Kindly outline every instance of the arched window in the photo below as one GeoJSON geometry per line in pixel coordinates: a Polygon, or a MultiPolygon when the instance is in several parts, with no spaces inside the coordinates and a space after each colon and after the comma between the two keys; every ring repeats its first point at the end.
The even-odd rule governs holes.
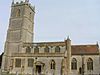
{"type": "Polygon", "coordinates": [[[17,9],[16,13],[16,17],[19,17],[20,15],[20,9],[17,9]]]}
{"type": "Polygon", "coordinates": [[[26,53],[31,53],[31,48],[28,46],[26,49],[26,53]]]}
{"type": "Polygon", "coordinates": [[[53,69],[55,69],[55,61],[53,59],[50,64],[50,68],[53,69]]]}
{"type": "Polygon", "coordinates": [[[58,46],[55,47],[55,52],[58,53],[60,53],[60,47],[58,46]]]}
{"type": "Polygon", "coordinates": [[[36,46],[34,49],[34,53],[39,53],[39,48],[36,46]]]}
{"type": "Polygon", "coordinates": [[[44,49],[45,54],[46,53],[49,53],[49,47],[47,45],[44,49]]]}
{"type": "Polygon", "coordinates": [[[71,62],[71,69],[73,70],[77,70],[77,61],[74,57],[71,62]]]}
{"type": "Polygon", "coordinates": [[[87,61],[87,70],[93,70],[93,61],[90,57],[87,61]]]}

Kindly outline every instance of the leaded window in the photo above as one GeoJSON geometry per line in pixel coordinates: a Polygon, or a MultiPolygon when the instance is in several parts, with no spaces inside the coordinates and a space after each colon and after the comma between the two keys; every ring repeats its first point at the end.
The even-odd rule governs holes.
{"type": "Polygon", "coordinates": [[[26,53],[31,53],[31,48],[28,46],[26,49],[26,53]]]}
{"type": "Polygon", "coordinates": [[[73,70],[77,70],[77,61],[74,57],[71,62],[71,69],[73,70]]]}
{"type": "Polygon", "coordinates": [[[53,69],[55,69],[55,61],[53,59],[50,64],[50,68],[53,69]]]}
{"type": "Polygon", "coordinates": [[[33,67],[34,61],[34,59],[28,59],[28,67],[33,67]]]}
{"type": "Polygon", "coordinates": [[[87,62],[87,70],[93,70],[93,61],[90,57],[87,62]]]}
{"type": "Polygon", "coordinates": [[[15,67],[21,67],[21,59],[15,59],[15,67]]]}
{"type": "Polygon", "coordinates": [[[60,53],[60,47],[58,46],[55,47],[55,52],[58,53],[60,53]]]}
{"type": "Polygon", "coordinates": [[[44,49],[45,54],[46,53],[49,53],[49,47],[47,45],[44,49]]]}
{"type": "Polygon", "coordinates": [[[34,53],[39,53],[39,48],[36,46],[34,49],[34,53]]]}

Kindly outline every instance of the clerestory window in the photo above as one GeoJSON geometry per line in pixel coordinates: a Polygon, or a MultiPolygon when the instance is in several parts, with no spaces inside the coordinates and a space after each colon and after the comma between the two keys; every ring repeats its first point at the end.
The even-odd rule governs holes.
{"type": "Polygon", "coordinates": [[[49,47],[47,45],[44,49],[45,54],[46,53],[49,53],[49,47]]]}
{"type": "Polygon", "coordinates": [[[31,47],[28,46],[26,49],[26,53],[31,53],[31,47]]]}
{"type": "Polygon", "coordinates": [[[55,52],[58,53],[60,53],[60,47],[58,46],[55,47],[55,52]]]}
{"type": "Polygon", "coordinates": [[[34,53],[39,53],[39,48],[36,46],[34,49],[34,53]]]}

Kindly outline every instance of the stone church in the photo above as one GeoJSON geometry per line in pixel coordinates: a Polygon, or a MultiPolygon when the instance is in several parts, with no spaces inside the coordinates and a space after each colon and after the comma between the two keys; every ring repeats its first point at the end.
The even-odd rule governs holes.
{"type": "Polygon", "coordinates": [[[23,1],[17,2],[12,1],[11,9],[11,13],[9,21],[9,25],[7,33],[7,36],[4,49],[4,53],[2,63],[2,72],[8,72],[9,74],[24,75],[100,75],[100,62],[99,47],[98,43],[96,44],[78,45],[73,45],[71,44],[71,40],[69,37],[66,39],[62,41],[54,42],[40,42],[36,43],[33,41],[34,35],[34,23],[35,7],[31,6],[31,5],[28,0],[23,1]]]}

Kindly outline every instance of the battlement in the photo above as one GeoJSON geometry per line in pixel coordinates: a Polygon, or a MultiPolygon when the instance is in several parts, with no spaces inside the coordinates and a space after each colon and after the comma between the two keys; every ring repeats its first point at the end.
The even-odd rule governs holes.
{"type": "Polygon", "coordinates": [[[12,3],[13,4],[20,4],[25,3],[29,3],[29,0],[13,0],[12,3]]]}
{"type": "Polygon", "coordinates": [[[12,5],[12,7],[15,6],[27,5],[34,11],[35,10],[35,6],[32,6],[29,2],[29,0],[13,0],[12,3],[11,7],[12,5]]]}

